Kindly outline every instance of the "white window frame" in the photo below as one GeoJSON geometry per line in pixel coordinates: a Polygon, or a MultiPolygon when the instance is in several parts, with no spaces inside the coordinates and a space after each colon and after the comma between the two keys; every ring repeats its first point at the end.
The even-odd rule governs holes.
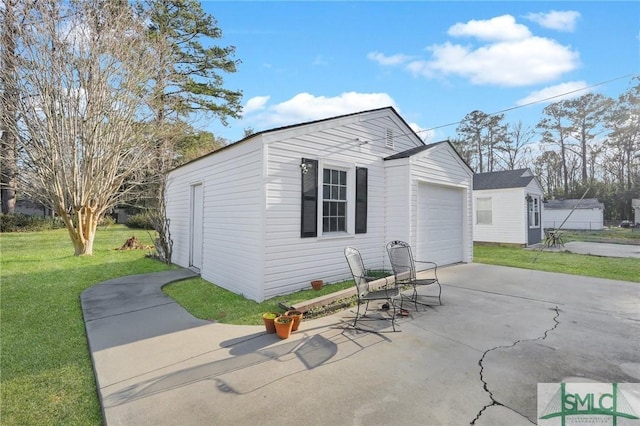
{"type": "Polygon", "coordinates": [[[317,227],[319,236],[327,237],[351,235],[355,235],[355,183],[356,165],[343,162],[328,160],[327,161],[319,160],[318,187],[318,218],[317,227]],[[324,169],[338,170],[346,172],[347,186],[346,215],[346,231],[325,232],[323,224],[324,188],[324,169]]]}
{"type": "Polygon", "coordinates": [[[476,225],[492,225],[492,197],[476,197],[476,225]],[[483,220],[481,221],[481,213],[486,214],[488,211],[488,221],[486,216],[482,218],[483,220]],[[481,209],[481,204],[488,203],[488,208],[484,204],[481,209]]]}
{"type": "Polygon", "coordinates": [[[541,214],[540,209],[540,199],[532,195],[527,204],[527,209],[529,229],[535,229],[540,228],[541,224],[540,218],[541,214]],[[534,221],[530,220],[532,219],[531,215],[534,214],[534,221]],[[532,222],[536,222],[533,224],[532,226],[532,222]]]}

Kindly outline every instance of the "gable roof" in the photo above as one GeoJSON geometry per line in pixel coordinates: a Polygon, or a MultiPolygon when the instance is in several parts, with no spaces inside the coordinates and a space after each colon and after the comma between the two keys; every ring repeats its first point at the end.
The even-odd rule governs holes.
{"type": "Polygon", "coordinates": [[[597,208],[604,209],[604,204],[600,202],[596,198],[592,198],[586,199],[586,198],[581,201],[578,199],[552,200],[546,201],[544,204],[544,208],[549,210],[570,209],[577,208],[575,209],[592,209],[597,208]],[[579,205],[576,207],[576,205],[579,201],[579,205]]]}
{"type": "Polygon", "coordinates": [[[525,168],[521,169],[474,174],[473,187],[474,190],[513,188],[527,187],[535,177],[529,168],[525,168]]]}
{"type": "Polygon", "coordinates": [[[394,114],[409,130],[416,140],[421,142],[423,145],[416,147],[424,149],[427,147],[419,136],[411,128],[401,115],[391,106],[379,108],[351,113],[305,122],[269,129],[253,133],[235,142],[231,143],[216,150],[194,159],[171,170],[175,170],[206,157],[218,154],[220,152],[236,146],[259,136],[309,125],[332,121],[348,117],[372,113],[380,111],[388,110],[394,114]]]}
{"type": "Polygon", "coordinates": [[[446,143],[446,141],[442,141],[444,142],[439,142],[427,145],[420,146],[409,149],[392,155],[384,158],[385,161],[403,158],[407,158],[414,155],[426,150],[430,149],[439,144],[446,143]]]}
{"type": "Polygon", "coordinates": [[[382,159],[385,161],[411,157],[412,156],[444,144],[449,145],[457,157],[461,162],[465,166],[472,172],[474,171],[471,168],[451,143],[449,140],[432,143],[428,145],[418,146],[392,155],[382,159]]]}

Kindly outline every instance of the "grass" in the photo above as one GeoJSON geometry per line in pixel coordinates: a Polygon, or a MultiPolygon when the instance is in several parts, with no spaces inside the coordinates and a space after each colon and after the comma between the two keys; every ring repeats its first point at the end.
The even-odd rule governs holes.
{"type": "MultiPolygon", "coordinates": [[[[74,257],[72,247],[65,230],[9,234],[0,234],[1,251],[0,264],[0,339],[1,345],[0,372],[0,409],[3,425],[59,424],[70,425],[101,425],[102,420],[86,338],[79,298],[83,290],[97,283],[116,277],[165,270],[170,267],[146,257],[145,251],[115,251],[134,231],[120,226],[99,229],[92,257],[74,257]]],[[[306,290],[260,303],[252,302],[197,278],[166,286],[165,291],[195,316],[231,324],[260,324],[260,312],[280,311],[279,303],[291,304],[353,286],[350,281],[324,286],[321,291],[306,290]]],[[[474,253],[476,262],[639,282],[638,259],[616,259],[561,253],[541,252],[535,264],[533,260],[538,252],[514,247],[494,246],[476,246],[474,253]]],[[[150,239],[146,231],[135,231],[136,235],[145,242],[150,239]]],[[[614,234],[618,240],[624,238],[630,241],[625,233],[614,234]]],[[[593,237],[585,234],[574,238],[593,237]]]]}
{"type": "Polygon", "coordinates": [[[348,288],[354,286],[353,281],[347,281],[323,286],[322,290],[316,291],[311,289],[269,299],[260,303],[248,300],[243,297],[216,286],[199,278],[168,284],[163,288],[164,292],[174,299],[193,315],[202,319],[214,320],[221,323],[249,325],[257,325],[262,324],[261,313],[266,312],[280,312],[284,310],[279,306],[281,302],[287,306],[293,305],[300,302],[348,288]]]}
{"type": "MultiPolygon", "coordinates": [[[[609,258],[576,254],[565,252],[554,252],[535,250],[525,250],[511,245],[495,245],[475,244],[474,249],[474,262],[562,273],[635,282],[640,282],[640,260],[632,258],[609,258]]],[[[563,230],[563,238],[565,242],[577,241],[630,244],[640,245],[640,230],[624,228],[609,228],[597,231],[583,230],[563,230]]]]}
{"type": "MultiPolygon", "coordinates": [[[[73,248],[65,230],[1,234],[0,286],[0,334],[1,348],[0,371],[2,425],[58,424],[71,425],[98,425],[103,424],[85,332],[79,297],[83,290],[99,282],[121,276],[165,270],[169,267],[159,262],[145,257],[146,251],[115,251],[134,231],[123,226],[98,229],[93,256],[73,257],[73,248]]],[[[150,239],[146,231],[135,231],[136,235],[143,240],[150,239]]]]}
{"type": "Polygon", "coordinates": [[[640,282],[640,261],[636,258],[609,258],[576,254],[565,252],[554,252],[535,250],[525,250],[518,247],[502,245],[476,245],[474,249],[474,262],[536,270],[586,276],[635,282],[640,282]]]}

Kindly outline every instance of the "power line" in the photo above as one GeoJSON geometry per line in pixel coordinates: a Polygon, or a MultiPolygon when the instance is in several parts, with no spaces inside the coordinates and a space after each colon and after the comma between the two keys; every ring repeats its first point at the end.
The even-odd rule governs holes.
{"type": "MultiPolygon", "coordinates": [[[[574,93],[586,90],[609,83],[615,81],[639,75],[631,73],[623,76],[617,77],[601,82],[570,91],[556,95],[547,98],[541,99],[524,104],[508,108],[488,114],[488,116],[492,116],[506,112],[545,102],[574,93]]],[[[414,132],[418,134],[422,133],[459,124],[463,121],[462,120],[459,121],[437,126],[414,132]]]]}

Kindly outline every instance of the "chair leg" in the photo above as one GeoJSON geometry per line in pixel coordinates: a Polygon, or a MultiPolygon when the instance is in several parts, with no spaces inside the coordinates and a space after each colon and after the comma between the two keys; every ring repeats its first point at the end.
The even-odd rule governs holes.
{"type": "Polygon", "coordinates": [[[395,302],[391,300],[388,300],[388,304],[389,302],[391,306],[393,306],[392,323],[392,328],[394,332],[396,331],[395,324],[396,313],[396,309],[395,302]]]}
{"type": "MultiPolygon", "coordinates": [[[[353,323],[353,327],[356,328],[357,321],[359,317],[360,301],[359,299],[357,302],[357,306],[356,315],[353,323]]],[[[366,314],[366,309],[365,312],[366,314]]]]}

